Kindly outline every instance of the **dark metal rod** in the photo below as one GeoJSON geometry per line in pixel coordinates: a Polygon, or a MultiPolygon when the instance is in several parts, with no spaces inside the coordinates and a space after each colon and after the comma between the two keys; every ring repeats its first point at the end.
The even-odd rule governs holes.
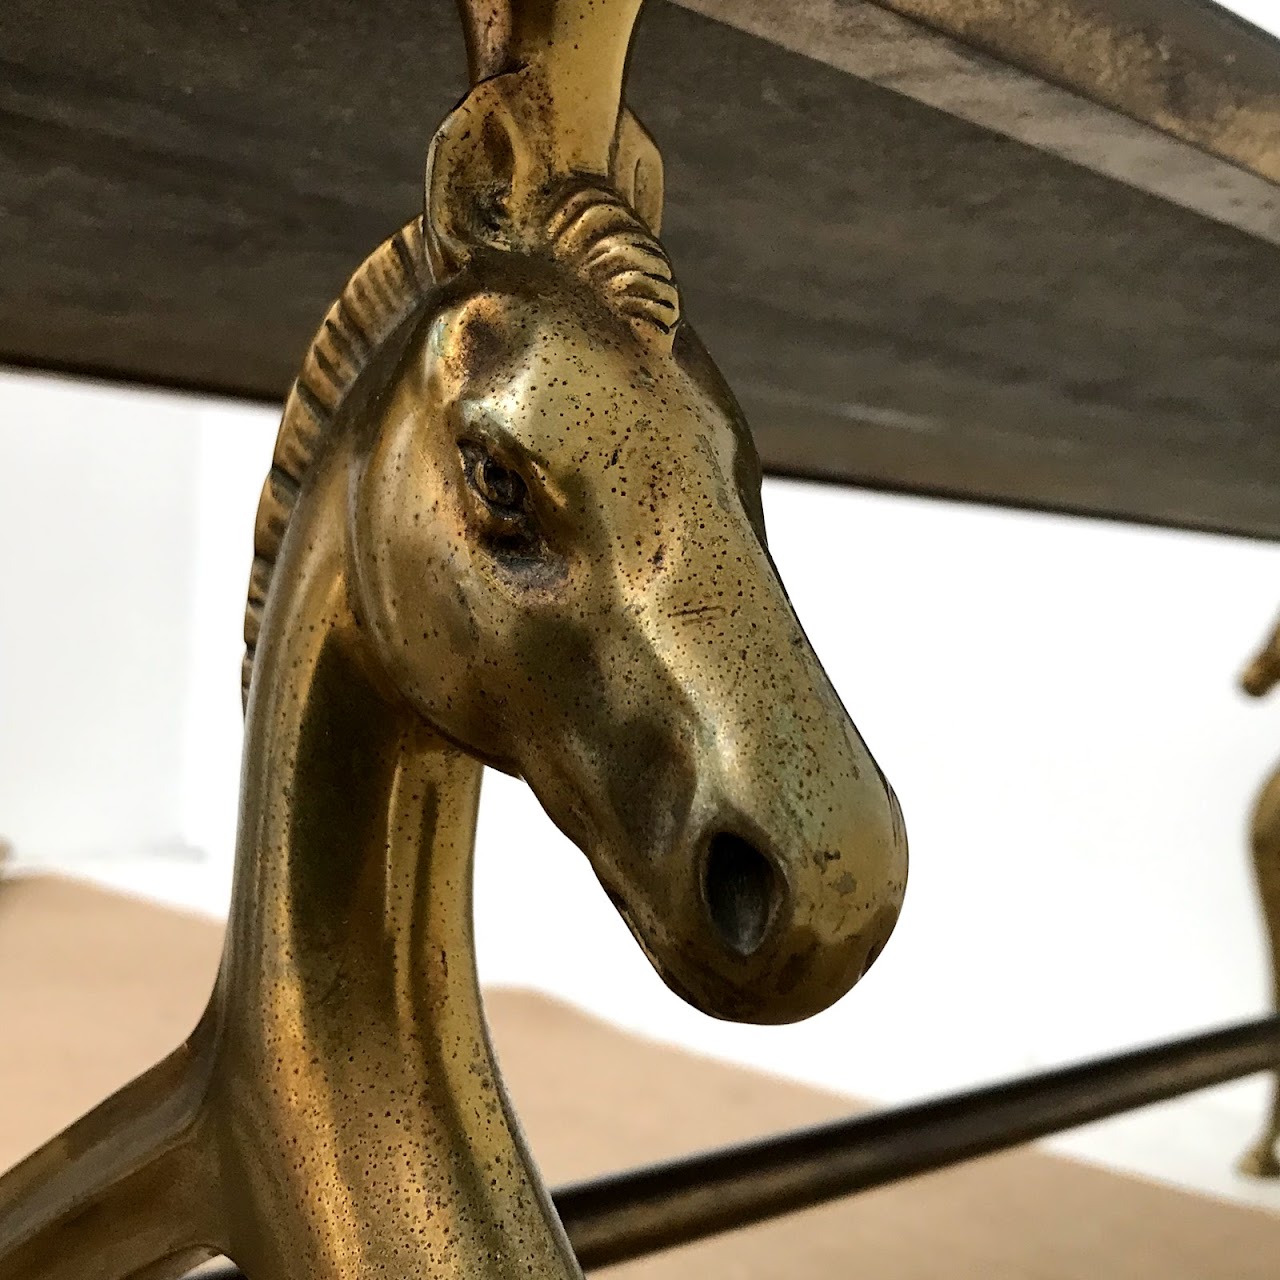
{"type": "MultiPolygon", "coordinates": [[[[1280,1066],[1280,1015],[925,1102],[886,1110],[569,1185],[554,1192],[555,1203],[584,1270],[605,1267],[1002,1150],[1093,1121],[1280,1066]]],[[[233,1280],[238,1271],[218,1270],[216,1280],[233,1280]]]]}
{"type": "Polygon", "coordinates": [[[1280,1016],[938,1099],[888,1110],[562,1188],[555,1201],[584,1268],[604,1266],[736,1228],[1015,1146],[1056,1132],[1280,1065],[1280,1016]]]}

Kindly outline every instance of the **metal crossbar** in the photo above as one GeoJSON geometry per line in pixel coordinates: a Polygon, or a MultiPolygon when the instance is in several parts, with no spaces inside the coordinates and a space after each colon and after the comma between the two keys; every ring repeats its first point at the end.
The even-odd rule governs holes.
{"type": "MultiPolygon", "coordinates": [[[[554,1192],[554,1201],[581,1264],[587,1270],[613,1265],[1013,1147],[1061,1131],[1280,1066],[1280,1015],[931,1100],[863,1115],[568,1185],[554,1192]]],[[[202,1273],[202,1280],[245,1280],[235,1266],[225,1264],[202,1273]]]]}

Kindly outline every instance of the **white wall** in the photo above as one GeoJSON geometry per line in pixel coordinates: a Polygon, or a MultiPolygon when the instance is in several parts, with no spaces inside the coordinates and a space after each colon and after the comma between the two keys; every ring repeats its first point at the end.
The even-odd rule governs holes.
{"type": "Polygon", "coordinates": [[[202,406],[196,426],[200,466],[193,493],[195,544],[189,575],[194,586],[182,726],[183,746],[180,758],[182,827],[189,842],[208,853],[220,876],[219,883],[229,888],[236,825],[242,716],[240,685],[243,625],[249,571],[253,556],[253,528],[259,492],[269,469],[278,417],[276,412],[242,404],[210,402],[202,406]]]}
{"type": "Polygon", "coordinates": [[[56,858],[108,849],[174,847],[182,836],[179,759],[181,707],[185,689],[194,524],[191,503],[197,468],[196,402],[187,399],[9,373],[0,378],[0,742],[0,830],[30,858],[56,858]]]}
{"type": "Polygon", "coordinates": [[[1253,24],[1274,34],[1280,34],[1280,0],[1230,0],[1224,3],[1218,0],[1222,7],[1238,15],[1253,24]]]}

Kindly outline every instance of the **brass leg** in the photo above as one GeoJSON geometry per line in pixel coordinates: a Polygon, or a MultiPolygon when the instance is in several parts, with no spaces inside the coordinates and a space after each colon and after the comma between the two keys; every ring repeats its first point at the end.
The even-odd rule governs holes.
{"type": "MultiPolygon", "coordinates": [[[[1280,1009],[1280,770],[1264,785],[1254,810],[1251,839],[1257,889],[1268,937],[1276,1006],[1280,1009]]],[[[1277,1072],[1268,1122],[1260,1138],[1242,1157],[1238,1167],[1242,1173],[1255,1177],[1280,1178],[1280,1073],[1277,1072]]]]}
{"type": "Polygon", "coordinates": [[[199,1117],[203,1086],[190,1049],[184,1047],[130,1084],[0,1179],[0,1280],[170,1280],[220,1252],[223,1235],[214,1153],[199,1117]]]}

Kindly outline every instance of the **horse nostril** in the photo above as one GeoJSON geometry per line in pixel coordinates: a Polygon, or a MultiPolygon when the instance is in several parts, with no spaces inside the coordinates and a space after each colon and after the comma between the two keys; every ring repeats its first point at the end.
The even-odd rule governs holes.
{"type": "Polygon", "coordinates": [[[710,840],[704,871],[704,894],[712,923],[728,947],[742,956],[749,956],[760,946],[771,922],[779,894],[779,877],[771,861],[744,839],[727,833],[719,833],[710,840]]]}

